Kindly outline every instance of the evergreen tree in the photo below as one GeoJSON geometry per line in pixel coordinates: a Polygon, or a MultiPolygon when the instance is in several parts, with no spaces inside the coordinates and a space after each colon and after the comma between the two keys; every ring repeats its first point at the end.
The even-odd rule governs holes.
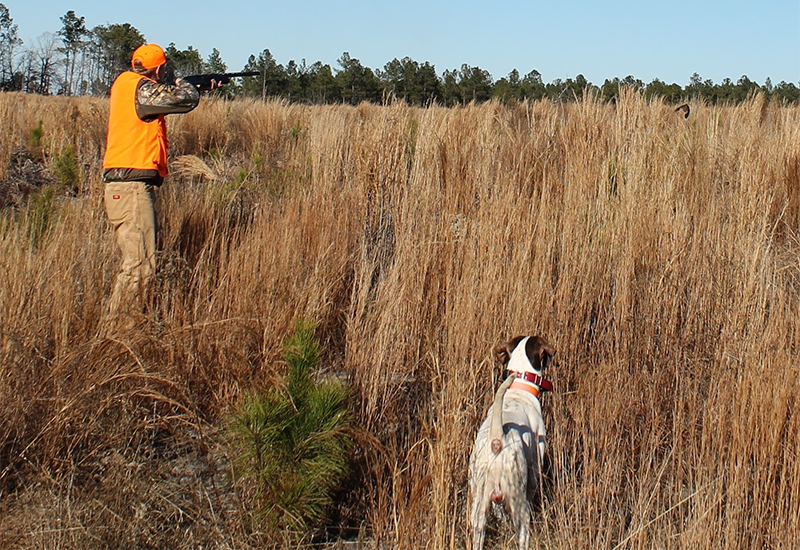
{"type": "Polygon", "coordinates": [[[334,492],[349,471],[349,453],[352,446],[349,432],[351,419],[347,404],[349,390],[335,379],[316,381],[313,373],[321,356],[321,349],[313,334],[313,325],[299,322],[285,346],[284,358],[288,372],[282,381],[263,392],[249,395],[234,410],[229,427],[233,452],[234,475],[241,485],[250,488],[248,501],[254,514],[254,526],[275,540],[294,547],[309,531],[322,526],[334,502],[334,492]]]}
{"type": "Polygon", "coordinates": [[[711,99],[714,86],[712,81],[708,79],[704,81],[696,71],[690,78],[690,83],[686,88],[686,95],[691,97],[704,98],[711,99]]]}
{"type": "Polygon", "coordinates": [[[610,101],[618,99],[620,88],[620,81],[618,77],[614,77],[612,80],[606,79],[603,84],[600,88],[600,99],[604,101],[610,101]]]}
{"type": "MultiPolygon", "coordinates": [[[[621,80],[617,76],[610,80],[606,79],[603,84],[598,90],[601,100],[606,101],[616,100],[619,96],[620,90],[623,88],[633,89],[640,93],[644,92],[645,86],[643,82],[630,75],[621,80]]],[[[570,83],[570,90],[576,97],[580,98],[584,94],[586,89],[590,89],[594,87],[581,75],[577,75],[575,83],[570,83]]]]}
{"type": "Polygon", "coordinates": [[[164,78],[165,82],[172,82],[178,77],[188,76],[198,74],[202,74],[204,69],[204,61],[199,51],[194,49],[191,45],[185,50],[178,50],[174,43],[170,43],[165,50],[167,60],[167,64],[164,78]]]}
{"type": "Polygon", "coordinates": [[[6,90],[17,89],[21,89],[21,82],[15,83],[14,66],[15,51],[16,47],[22,44],[22,40],[17,35],[18,26],[14,24],[8,9],[4,4],[0,3],[0,89],[6,90]]]}
{"type": "Polygon", "coordinates": [[[422,105],[426,105],[439,100],[442,96],[442,84],[441,80],[436,73],[434,66],[427,61],[420,66],[416,76],[416,83],[415,90],[418,99],[414,101],[422,105]]]}
{"type": "Polygon", "coordinates": [[[735,101],[736,91],[735,85],[730,78],[726,78],[716,87],[714,95],[715,101],[730,102],[735,101]]]}
{"type": "Polygon", "coordinates": [[[424,105],[431,101],[435,101],[441,95],[441,88],[440,81],[435,72],[435,68],[428,62],[421,65],[409,57],[405,57],[401,61],[396,58],[385,65],[383,71],[379,71],[377,75],[384,88],[384,93],[400,98],[413,105],[424,105]]]}
{"type": "Polygon", "coordinates": [[[771,95],[774,89],[770,76],[765,79],[764,85],[762,87],[762,91],[764,91],[767,95],[771,95]]]}
{"type": "Polygon", "coordinates": [[[284,67],[276,62],[269,49],[264,49],[257,58],[251,54],[243,71],[260,71],[260,76],[253,78],[245,78],[243,84],[243,93],[250,97],[260,97],[263,101],[268,97],[280,97],[286,95],[287,76],[284,67]]]}
{"type": "Polygon", "coordinates": [[[442,76],[442,96],[446,106],[453,106],[458,104],[462,101],[460,87],[458,82],[459,76],[458,71],[454,70],[445,70],[442,76]]]}
{"type": "MultiPolygon", "coordinates": [[[[644,88],[644,84],[641,80],[636,78],[631,75],[629,75],[622,79],[621,84],[626,87],[634,90],[639,93],[643,92],[644,88]]],[[[579,79],[583,78],[582,74],[577,76],[578,80],[579,79]]],[[[584,78],[584,84],[586,81],[584,78]]]]}
{"type": "Polygon", "coordinates": [[[117,75],[131,68],[131,57],[136,48],[146,43],[144,37],[135,27],[128,23],[120,25],[116,24],[95,27],[92,32],[94,46],[96,71],[95,80],[92,85],[94,94],[106,94],[117,75]]]}
{"type": "Polygon", "coordinates": [[[521,97],[533,100],[540,100],[544,98],[546,94],[546,89],[540,73],[534,69],[524,76],[521,82],[521,97]]]}
{"type": "Polygon", "coordinates": [[[308,88],[308,69],[303,58],[301,64],[297,64],[294,60],[290,60],[287,64],[285,69],[286,77],[286,86],[285,91],[287,98],[291,101],[305,101],[308,88]]]}
{"type": "Polygon", "coordinates": [[[351,57],[348,52],[344,52],[337,61],[342,68],[335,76],[336,81],[339,87],[342,101],[355,105],[363,101],[380,102],[382,88],[378,79],[372,70],[363,66],[359,60],[351,57]]]}
{"type": "Polygon", "coordinates": [[[492,78],[490,73],[477,67],[472,67],[463,63],[458,75],[459,79],[458,84],[460,92],[461,102],[468,103],[472,101],[480,102],[489,100],[491,98],[492,86],[492,78]]]}
{"type": "Polygon", "coordinates": [[[60,51],[65,55],[65,64],[64,85],[63,92],[67,95],[72,95],[77,57],[79,53],[84,45],[84,39],[90,34],[85,25],[85,17],[77,17],[73,10],[69,10],[65,15],[60,18],[63,26],[57,34],[61,37],[63,47],[60,51]]]}
{"type": "Polygon", "coordinates": [[[739,101],[743,101],[751,97],[760,90],[758,84],[750,80],[746,75],[742,75],[737,82],[737,88],[736,99],[739,101]]]}
{"type": "Polygon", "coordinates": [[[323,104],[338,100],[341,96],[341,90],[330,65],[322,63],[318,61],[310,67],[307,74],[308,80],[308,89],[306,93],[306,99],[312,103],[323,104]]]}
{"type": "Polygon", "coordinates": [[[395,97],[408,101],[415,75],[418,69],[418,64],[410,58],[406,57],[402,61],[395,58],[384,66],[384,71],[378,71],[377,75],[384,87],[384,92],[392,95],[395,97]]]}
{"type": "MultiPolygon", "coordinates": [[[[562,96],[562,101],[580,101],[589,93],[599,93],[600,89],[589,82],[582,74],[578,74],[574,79],[569,78],[564,82],[562,96]]],[[[634,85],[624,79],[620,81],[620,85],[624,87],[632,87],[634,85]]]]}
{"type": "Polygon", "coordinates": [[[492,97],[504,102],[514,99],[515,100],[519,100],[523,98],[522,82],[517,69],[513,69],[506,78],[504,77],[495,82],[492,88],[492,97]]]}
{"type": "Polygon", "coordinates": [[[204,73],[227,73],[227,66],[223,60],[221,55],[218,49],[213,48],[211,54],[210,53],[203,65],[203,69],[204,73]]]}
{"type": "Polygon", "coordinates": [[[773,98],[779,101],[787,103],[790,102],[795,103],[800,101],[800,89],[793,83],[788,83],[782,80],[773,90],[773,98]]]}
{"type": "Polygon", "coordinates": [[[644,87],[644,96],[649,99],[659,97],[663,98],[665,102],[672,104],[683,103],[683,91],[681,87],[675,83],[668,85],[656,78],[644,87]]]}

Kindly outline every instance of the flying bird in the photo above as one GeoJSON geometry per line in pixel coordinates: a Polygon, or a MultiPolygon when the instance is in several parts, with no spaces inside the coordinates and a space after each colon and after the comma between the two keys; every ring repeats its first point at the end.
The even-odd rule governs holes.
{"type": "Polygon", "coordinates": [[[683,112],[685,120],[686,119],[688,119],[690,114],[690,108],[688,104],[682,104],[675,109],[675,112],[683,112]]]}

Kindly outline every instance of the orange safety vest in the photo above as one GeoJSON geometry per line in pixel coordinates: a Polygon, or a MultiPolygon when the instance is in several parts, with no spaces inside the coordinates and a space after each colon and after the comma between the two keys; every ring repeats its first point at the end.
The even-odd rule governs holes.
{"type": "Polygon", "coordinates": [[[166,124],[164,114],[149,122],[139,119],[136,110],[136,95],[139,83],[145,77],[127,70],[117,78],[112,86],[110,97],[110,109],[107,139],[107,148],[104,159],[104,169],[114,168],[155,171],[163,178],[168,173],[167,164],[167,149],[166,124]]]}

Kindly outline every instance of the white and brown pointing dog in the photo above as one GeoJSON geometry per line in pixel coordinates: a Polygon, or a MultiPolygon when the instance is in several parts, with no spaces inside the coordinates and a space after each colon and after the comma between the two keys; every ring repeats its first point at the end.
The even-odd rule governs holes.
{"type": "Polygon", "coordinates": [[[555,351],[543,338],[518,336],[494,349],[498,361],[504,365],[509,375],[497,390],[492,407],[477,434],[470,460],[470,487],[472,499],[470,517],[473,540],[473,550],[482,550],[488,513],[492,503],[506,506],[514,525],[520,550],[525,550],[528,545],[531,514],[529,500],[539,483],[539,473],[544,456],[546,433],[539,396],[543,390],[552,390],[552,384],[543,377],[543,372],[555,351]]]}

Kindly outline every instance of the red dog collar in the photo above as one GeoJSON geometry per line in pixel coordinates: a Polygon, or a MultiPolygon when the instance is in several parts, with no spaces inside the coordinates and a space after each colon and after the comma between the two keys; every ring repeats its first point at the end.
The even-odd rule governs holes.
{"type": "Polygon", "coordinates": [[[517,379],[525,380],[537,386],[542,390],[547,391],[553,391],[553,386],[551,382],[545,378],[537,374],[529,372],[523,372],[509,371],[516,374],[517,379]]]}

